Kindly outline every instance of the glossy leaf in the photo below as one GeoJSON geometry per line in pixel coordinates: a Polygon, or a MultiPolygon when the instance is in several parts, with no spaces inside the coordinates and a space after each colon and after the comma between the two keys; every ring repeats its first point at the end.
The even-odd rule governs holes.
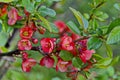
{"type": "Polygon", "coordinates": [[[72,59],[73,57],[73,56],[70,52],[63,50],[61,50],[60,53],[59,57],[60,56],[64,61],[68,61],[72,59]]]}
{"type": "Polygon", "coordinates": [[[107,57],[109,58],[104,58],[98,61],[96,65],[95,63],[96,67],[103,68],[107,68],[110,64],[112,60],[112,58],[111,58],[107,57]]]}
{"type": "Polygon", "coordinates": [[[107,39],[107,44],[112,44],[116,43],[120,41],[120,26],[119,26],[117,27],[116,27],[112,30],[107,39]]]}
{"type": "Polygon", "coordinates": [[[67,23],[67,25],[70,29],[70,30],[79,35],[80,35],[80,31],[78,27],[76,26],[74,22],[70,21],[67,23]]]}
{"type": "Polygon", "coordinates": [[[56,13],[53,9],[48,8],[45,6],[41,6],[38,11],[39,11],[40,14],[44,16],[48,15],[49,16],[53,17],[57,14],[56,13]]]}
{"type": "Polygon", "coordinates": [[[92,38],[89,38],[87,43],[88,49],[91,49],[89,50],[93,49],[97,49],[102,45],[102,41],[98,38],[94,37],[90,37],[92,38]]]}
{"type": "Polygon", "coordinates": [[[0,33],[0,46],[4,46],[7,41],[8,37],[8,34],[2,31],[0,33]]]}
{"type": "Polygon", "coordinates": [[[115,72],[114,68],[111,66],[107,68],[107,74],[112,77],[113,75],[114,77],[115,72]]]}
{"type": "Polygon", "coordinates": [[[83,62],[81,61],[79,57],[75,57],[72,59],[72,63],[74,67],[81,68],[83,62]]]}
{"type": "Polygon", "coordinates": [[[51,29],[50,22],[48,20],[43,17],[39,15],[38,15],[41,21],[43,22],[44,26],[42,27],[44,27],[50,31],[51,33],[52,31],[52,27],[51,29]]]}
{"type": "Polygon", "coordinates": [[[114,7],[118,10],[120,11],[120,3],[116,3],[115,5],[114,3],[114,7]]]}
{"type": "Polygon", "coordinates": [[[14,79],[17,80],[26,80],[26,79],[25,75],[20,72],[16,71],[11,71],[12,76],[11,76],[12,78],[12,80],[14,79]],[[14,75],[14,78],[12,77],[14,75]]]}
{"type": "Polygon", "coordinates": [[[118,56],[114,58],[113,59],[110,65],[111,66],[115,65],[119,60],[120,58],[120,56],[118,56]]]}
{"type": "Polygon", "coordinates": [[[92,55],[94,56],[91,57],[93,57],[97,60],[103,59],[103,57],[96,53],[92,55]]]}
{"type": "Polygon", "coordinates": [[[109,17],[108,14],[101,11],[96,11],[95,13],[96,19],[98,19],[100,21],[105,21],[105,19],[107,19],[109,17]]]}
{"type": "Polygon", "coordinates": [[[111,22],[110,26],[109,26],[106,34],[110,33],[112,30],[114,28],[118,26],[120,26],[120,18],[119,18],[115,19],[115,20],[111,22]]]}
{"type": "Polygon", "coordinates": [[[22,4],[26,9],[27,11],[31,13],[34,12],[34,2],[32,2],[29,0],[22,0],[22,4]]]}
{"type": "Polygon", "coordinates": [[[106,44],[105,45],[107,52],[108,57],[113,57],[113,56],[112,47],[111,49],[110,45],[106,44]]]}
{"type": "Polygon", "coordinates": [[[51,29],[52,27],[52,32],[54,33],[58,33],[59,31],[57,27],[54,25],[56,24],[50,23],[51,29]]]}
{"type": "Polygon", "coordinates": [[[74,9],[70,7],[70,9],[73,13],[76,18],[81,26],[84,28],[82,29],[87,29],[88,27],[88,22],[82,15],[79,11],[77,11],[74,9]]]}

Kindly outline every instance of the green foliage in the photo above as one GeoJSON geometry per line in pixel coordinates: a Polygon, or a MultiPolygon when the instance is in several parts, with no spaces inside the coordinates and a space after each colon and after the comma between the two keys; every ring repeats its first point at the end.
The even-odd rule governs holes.
{"type": "Polygon", "coordinates": [[[15,0],[0,0],[0,2],[8,3],[13,1],[15,0]]]}
{"type": "Polygon", "coordinates": [[[49,15],[48,16],[54,17],[56,14],[56,12],[52,9],[48,8],[45,6],[41,6],[38,10],[41,15],[45,16],[49,15]]]}
{"type": "Polygon", "coordinates": [[[56,24],[50,23],[51,29],[52,27],[52,32],[54,33],[58,33],[59,31],[57,27],[54,25],[56,24]]]}
{"type": "Polygon", "coordinates": [[[35,2],[28,0],[22,0],[22,4],[24,8],[25,7],[27,11],[31,13],[34,12],[35,8],[34,7],[35,2]]]}
{"type": "Polygon", "coordinates": [[[114,7],[118,10],[120,11],[120,3],[116,3],[115,5],[114,3],[114,7]]]}
{"type": "Polygon", "coordinates": [[[88,49],[98,49],[102,44],[102,42],[99,38],[95,37],[90,37],[92,38],[89,38],[87,43],[88,49]]]}
{"type": "Polygon", "coordinates": [[[44,27],[50,31],[51,32],[52,32],[51,25],[50,27],[50,22],[48,22],[48,20],[43,17],[39,15],[38,16],[43,23],[44,26],[42,27],[44,27]]]}
{"type": "Polygon", "coordinates": [[[0,34],[1,35],[3,36],[0,36],[0,46],[4,46],[7,41],[8,37],[8,33],[1,31],[0,34]]]}
{"type": "Polygon", "coordinates": [[[119,62],[120,57],[118,56],[114,58],[113,57],[112,63],[111,61],[110,66],[112,66],[119,62]]]}
{"type": "Polygon", "coordinates": [[[111,48],[110,45],[106,44],[105,45],[107,52],[108,57],[113,57],[113,53],[111,48]]]}
{"type": "Polygon", "coordinates": [[[72,59],[73,57],[73,55],[69,52],[65,50],[61,50],[60,52],[60,56],[63,60],[68,61],[72,59]]]}
{"type": "Polygon", "coordinates": [[[114,28],[109,35],[107,39],[107,44],[112,44],[116,43],[120,41],[120,26],[118,26],[114,28]]]}
{"type": "Polygon", "coordinates": [[[24,74],[21,73],[23,72],[19,72],[14,70],[15,71],[10,71],[7,75],[9,76],[7,77],[11,77],[8,79],[13,80],[26,80],[27,79],[24,74]],[[14,77],[13,78],[13,76],[14,76],[14,77]]]}
{"type": "Polygon", "coordinates": [[[113,29],[118,26],[120,26],[120,18],[119,18],[115,19],[115,20],[111,22],[110,26],[109,26],[106,34],[110,33],[112,30],[113,29]]]}
{"type": "Polygon", "coordinates": [[[97,19],[100,21],[104,21],[109,17],[108,14],[101,11],[96,11],[94,15],[96,16],[96,20],[97,19]]]}
{"type": "Polygon", "coordinates": [[[95,64],[96,67],[103,68],[107,68],[111,62],[112,60],[112,58],[111,58],[107,57],[109,58],[104,58],[98,61],[97,64],[95,64]]]}
{"type": "Polygon", "coordinates": [[[70,29],[70,30],[79,35],[80,35],[80,30],[79,29],[74,22],[70,21],[68,22],[67,23],[67,24],[70,29]]]}
{"type": "Polygon", "coordinates": [[[74,67],[81,68],[82,64],[82,62],[79,57],[75,57],[72,59],[72,63],[74,67]]]}
{"type": "Polygon", "coordinates": [[[70,9],[73,13],[79,23],[83,29],[87,29],[88,27],[88,22],[82,15],[79,11],[77,11],[74,9],[70,7],[70,9]]]}
{"type": "Polygon", "coordinates": [[[96,53],[92,55],[94,56],[93,57],[97,60],[100,60],[104,58],[96,53]]]}

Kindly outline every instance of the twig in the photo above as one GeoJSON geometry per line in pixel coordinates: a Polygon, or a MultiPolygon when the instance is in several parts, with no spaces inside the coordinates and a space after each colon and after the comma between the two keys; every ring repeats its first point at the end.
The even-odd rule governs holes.
{"type": "Polygon", "coordinates": [[[10,46],[11,41],[12,41],[15,36],[15,35],[18,30],[18,29],[15,28],[13,31],[12,36],[8,37],[10,38],[8,39],[6,44],[5,45],[6,48],[9,48],[10,46]]]}
{"type": "Polygon", "coordinates": [[[89,19],[87,20],[90,21],[93,17],[94,13],[93,12],[104,4],[104,2],[99,3],[94,9],[93,9],[89,19]]]}
{"type": "MultiPolygon", "coordinates": [[[[4,53],[0,53],[0,57],[7,56],[11,56],[12,57],[14,55],[19,55],[22,50],[20,50],[16,49],[16,50],[4,53]]],[[[31,50],[35,51],[39,51],[42,55],[43,53],[40,48],[39,46],[35,47],[32,47],[31,50]]]]}

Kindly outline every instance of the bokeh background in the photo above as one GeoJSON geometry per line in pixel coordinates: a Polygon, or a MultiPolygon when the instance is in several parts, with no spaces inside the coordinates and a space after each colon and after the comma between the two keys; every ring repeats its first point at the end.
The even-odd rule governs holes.
{"type": "MultiPolygon", "coordinates": [[[[44,67],[42,67],[38,65],[35,66],[30,73],[26,73],[22,71],[21,66],[21,62],[22,62],[21,58],[16,58],[15,56],[15,62],[8,62],[11,64],[8,70],[6,70],[5,74],[2,79],[3,80],[72,80],[65,76],[66,73],[57,72],[53,69],[48,69],[44,67]]],[[[70,20],[75,21],[77,25],[77,22],[69,8],[70,7],[74,8],[79,11],[83,14],[85,14],[83,13],[89,14],[92,8],[91,9],[90,3],[94,1],[95,0],[62,0],[62,1],[55,4],[54,7],[54,8],[57,13],[56,17],[48,17],[49,21],[53,22],[57,20],[64,20],[62,21],[66,22],[70,20]]],[[[113,66],[111,66],[105,69],[91,69],[91,72],[90,77],[92,77],[92,80],[120,80],[120,59],[119,62],[113,66]]],[[[105,4],[99,8],[98,9],[108,14],[109,15],[109,19],[108,17],[107,21],[100,22],[101,27],[102,26],[105,25],[109,25],[110,21],[111,21],[116,18],[120,17],[120,0],[107,0],[105,4]]],[[[14,50],[16,48],[17,42],[19,39],[18,33],[16,33],[15,36],[10,44],[9,51],[12,50],[14,50]]],[[[8,38],[8,34],[6,33],[0,33],[0,39],[0,46],[3,46],[6,42],[8,38]],[[6,38],[6,41],[3,39],[6,38]],[[1,36],[1,35],[5,35],[3,36],[1,36]]],[[[114,54],[114,56],[120,56],[120,45],[119,42],[116,46],[116,44],[111,46],[113,50],[114,54]]],[[[33,51],[29,51],[29,55],[30,57],[34,57],[38,62],[42,56],[42,55],[37,52],[33,51]]],[[[103,46],[96,52],[99,54],[103,56],[105,56],[106,52],[104,46],[103,46]]],[[[78,75],[80,75],[78,80],[87,80],[80,74],[78,75]]],[[[39,37],[39,39],[43,36],[41,35],[36,33],[35,36],[35,37],[39,37]]],[[[4,61],[0,61],[0,68],[2,68],[1,64],[5,62],[4,61]]],[[[9,50],[4,49],[4,51],[8,51],[9,50]]],[[[97,0],[95,1],[99,1],[101,0],[97,0]]],[[[50,5],[52,4],[47,4],[50,5]]],[[[51,36],[50,34],[49,36],[51,36]]],[[[39,46],[39,43],[38,44],[39,46]]]]}

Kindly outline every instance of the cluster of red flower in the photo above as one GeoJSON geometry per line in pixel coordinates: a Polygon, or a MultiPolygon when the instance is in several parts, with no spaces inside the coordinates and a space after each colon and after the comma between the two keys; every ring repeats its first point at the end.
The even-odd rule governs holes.
{"type": "MultiPolygon", "coordinates": [[[[40,41],[40,46],[42,51],[44,55],[45,56],[41,59],[39,64],[48,68],[52,68],[52,67],[56,66],[56,70],[58,71],[65,72],[70,71],[74,71],[74,72],[70,72],[71,76],[74,73],[75,73],[79,70],[73,66],[71,60],[69,61],[64,61],[59,55],[59,54],[61,50],[65,50],[71,53],[73,56],[78,57],[80,58],[83,63],[85,63],[90,60],[91,57],[94,52],[94,50],[88,50],[87,47],[87,39],[78,40],[82,37],[72,32],[63,21],[55,21],[54,25],[55,24],[59,31],[59,33],[57,33],[61,36],[58,38],[42,38],[40,41]],[[53,57],[51,56],[55,55],[56,56],[58,60],[56,64],[55,66],[55,61],[53,57]],[[69,33],[70,35],[67,34],[69,33]]],[[[44,34],[46,30],[42,27],[37,27],[33,21],[30,21],[30,22],[20,29],[20,35],[21,39],[18,43],[18,49],[21,50],[22,58],[23,58],[22,67],[23,71],[28,72],[30,71],[33,66],[38,62],[32,58],[28,58],[28,53],[24,51],[26,50],[31,50],[32,48],[32,43],[35,44],[39,43],[38,42],[38,39],[32,38],[33,34],[37,31],[42,34],[44,34]]],[[[8,24],[10,25],[14,25],[18,19],[19,20],[23,18],[19,16],[16,8],[11,8],[11,9],[8,13],[8,19],[9,17],[8,24]]],[[[24,12],[27,18],[28,17],[30,13],[25,10],[24,11],[24,12]]]]}

